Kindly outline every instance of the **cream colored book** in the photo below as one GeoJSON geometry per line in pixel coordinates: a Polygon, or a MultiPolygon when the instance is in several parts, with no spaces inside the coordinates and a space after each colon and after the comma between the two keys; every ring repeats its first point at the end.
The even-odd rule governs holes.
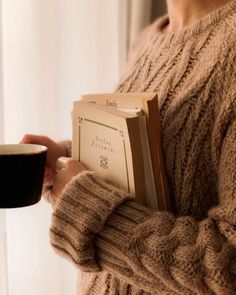
{"type": "Polygon", "coordinates": [[[146,191],[149,190],[149,204],[154,208],[157,206],[159,210],[164,210],[171,211],[171,204],[168,187],[165,171],[162,153],[161,136],[161,132],[159,116],[158,101],[157,95],[154,93],[104,93],[100,94],[88,94],[81,97],[81,101],[91,102],[98,105],[115,109],[121,109],[124,111],[138,109],[142,109],[145,116],[142,120],[143,122],[141,125],[142,130],[141,135],[142,133],[141,139],[143,143],[144,156],[145,160],[144,159],[146,186],[146,191]],[[152,170],[150,174],[150,161],[151,162],[152,170]],[[155,186],[154,193],[153,190],[153,181],[155,186]]]}
{"type": "Polygon", "coordinates": [[[80,161],[90,170],[95,171],[106,180],[134,195],[140,204],[147,205],[145,179],[145,175],[143,155],[143,146],[141,136],[140,125],[144,117],[141,110],[132,110],[126,112],[109,107],[97,105],[93,103],[79,101],[74,103],[73,114],[73,129],[72,152],[72,157],[80,161]]]}

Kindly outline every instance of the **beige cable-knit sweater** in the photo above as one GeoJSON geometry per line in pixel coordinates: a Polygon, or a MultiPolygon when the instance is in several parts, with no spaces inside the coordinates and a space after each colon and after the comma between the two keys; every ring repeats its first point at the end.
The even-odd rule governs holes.
{"type": "Polygon", "coordinates": [[[132,196],[112,186],[92,172],[84,172],[77,176],[67,185],[53,214],[51,230],[50,229],[51,242],[56,251],[70,260],[83,271],[83,277],[80,283],[80,294],[163,294],[175,295],[179,294],[218,295],[236,294],[236,0],[219,10],[212,13],[194,25],[180,32],[174,33],[162,33],[162,28],[169,18],[164,17],[146,29],[133,49],[128,69],[117,90],[121,92],[131,92],[156,91],[159,97],[165,165],[174,209],[174,213],[162,212],[154,212],[135,203],[132,196]]]}

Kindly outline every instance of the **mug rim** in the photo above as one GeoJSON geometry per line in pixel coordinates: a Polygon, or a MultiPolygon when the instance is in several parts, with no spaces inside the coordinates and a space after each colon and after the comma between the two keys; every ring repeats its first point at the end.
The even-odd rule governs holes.
{"type": "Polygon", "coordinates": [[[0,144],[0,156],[9,155],[29,155],[40,154],[46,152],[47,152],[48,148],[46,146],[38,144],[24,144],[18,143],[20,144],[0,144]]]}

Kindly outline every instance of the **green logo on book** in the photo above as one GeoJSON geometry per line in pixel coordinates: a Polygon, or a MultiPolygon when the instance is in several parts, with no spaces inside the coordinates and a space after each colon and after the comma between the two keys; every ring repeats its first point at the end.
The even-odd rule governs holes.
{"type": "Polygon", "coordinates": [[[102,155],[100,155],[100,167],[105,170],[109,169],[108,168],[108,158],[106,156],[102,155]]]}

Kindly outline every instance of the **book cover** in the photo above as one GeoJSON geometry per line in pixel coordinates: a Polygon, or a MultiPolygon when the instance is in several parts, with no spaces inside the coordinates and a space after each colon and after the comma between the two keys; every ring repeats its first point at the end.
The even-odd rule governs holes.
{"type": "Polygon", "coordinates": [[[72,153],[72,157],[80,161],[90,170],[95,171],[106,180],[136,196],[138,202],[145,205],[145,188],[142,149],[139,124],[140,114],[130,112],[126,113],[118,110],[97,105],[92,103],[80,102],[74,103],[73,114],[73,130],[72,153]]]}

